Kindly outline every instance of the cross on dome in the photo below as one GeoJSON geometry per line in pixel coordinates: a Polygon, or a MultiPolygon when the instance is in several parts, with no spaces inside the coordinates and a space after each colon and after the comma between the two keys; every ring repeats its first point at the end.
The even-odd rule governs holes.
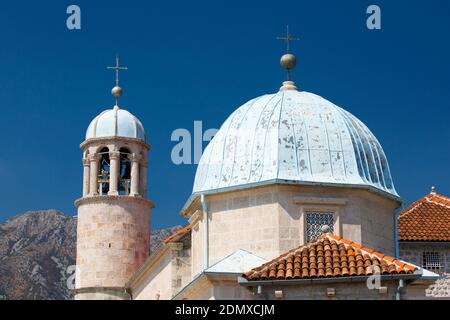
{"type": "Polygon", "coordinates": [[[290,49],[290,42],[293,41],[298,41],[301,39],[297,37],[293,37],[289,32],[289,27],[290,26],[286,25],[286,36],[282,37],[279,36],[275,38],[278,40],[284,40],[286,43],[286,53],[289,53],[290,49]]]}
{"type": "Polygon", "coordinates": [[[282,91],[287,90],[298,90],[294,83],[291,79],[291,70],[295,68],[296,64],[296,57],[290,53],[290,41],[297,41],[301,38],[293,37],[289,32],[289,27],[287,24],[286,29],[286,36],[282,37],[276,37],[277,40],[284,40],[286,43],[286,53],[281,57],[280,62],[281,66],[286,70],[287,74],[287,81],[283,82],[283,86],[279,89],[282,91]]]}

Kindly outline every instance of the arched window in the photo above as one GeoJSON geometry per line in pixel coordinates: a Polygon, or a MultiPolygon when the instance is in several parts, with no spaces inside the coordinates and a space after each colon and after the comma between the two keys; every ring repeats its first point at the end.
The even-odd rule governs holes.
{"type": "Polygon", "coordinates": [[[120,169],[119,182],[119,186],[118,190],[120,195],[128,195],[130,191],[131,173],[131,163],[129,157],[131,153],[127,148],[122,148],[119,150],[120,154],[120,169]]]}
{"type": "Polygon", "coordinates": [[[99,163],[99,170],[98,179],[99,191],[99,195],[105,195],[109,193],[110,163],[109,150],[106,146],[100,150],[99,154],[100,158],[99,163]]]}

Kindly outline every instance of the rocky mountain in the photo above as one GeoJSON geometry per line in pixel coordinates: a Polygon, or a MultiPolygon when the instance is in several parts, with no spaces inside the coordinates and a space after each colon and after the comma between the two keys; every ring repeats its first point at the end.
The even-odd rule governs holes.
{"type": "MultiPolygon", "coordinates": [[[[76,235],[76,218],[54,210],[28,212],[14,217],[0,225],[0,299],[26,299],[30,300],[51,299],[73,299],[72,291],[68,289],[67,283],[73,273],[75,261],[76,235]]],[[[181,225],[161,230],[154,231],[151,236],[151,249],[154,253],[161,247],[163,239],[181,228],[181,225]]]]}

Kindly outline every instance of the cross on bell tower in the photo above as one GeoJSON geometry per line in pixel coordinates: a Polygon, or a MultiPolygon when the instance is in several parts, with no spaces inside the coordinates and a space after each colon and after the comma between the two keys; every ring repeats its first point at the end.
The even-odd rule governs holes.
{"type": "Polygon", "coordinates": [[[128,67],[126,67],[120,66],[119,59],[119,58],[116,54],[116,65],[112,67],[111,66],[107,66],[107,69],[110,70],[115,70],[116,76],[115,85],[112,90],[111,93],[115,99],[115,103],[117,107],[118,105],[118,99],[122,94],[122,89],[119,85],[119,71],[124,70],[128,70],[128,67]]]}

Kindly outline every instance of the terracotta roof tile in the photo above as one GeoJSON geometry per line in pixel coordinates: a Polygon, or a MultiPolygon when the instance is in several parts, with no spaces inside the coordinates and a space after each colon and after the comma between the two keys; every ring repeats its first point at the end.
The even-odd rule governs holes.
{"type": "Polygon", "coordinates": [[[178,236],[182,235],[190,231],[191,227],[190,225],[187,226],[179,230],[171,235],[165,239],[163,241],[164,244],[166,244],[170,242],[172,240],[178,236]]]}
{"type": "Polygon", "coordinates": [[[406,209],[401,212],[398,219],[398,235],[400,241],[450,241],[450,198],[432,192],[428,195],[420,199],[412,204],[406,209]]]}
{"type": "Polygon", "coordinates": [[[271,261],[253,269],[243,275],[248,281],[304,279],[341,277],[356,276],[368,276],[374,273],[379,272],[383,274],[411,274],[417,268],[388,256],[364,247],[356,243],[352,242],[331,234],[324,234],[314,241],[307,244],[291,250],[271,261]]]}

